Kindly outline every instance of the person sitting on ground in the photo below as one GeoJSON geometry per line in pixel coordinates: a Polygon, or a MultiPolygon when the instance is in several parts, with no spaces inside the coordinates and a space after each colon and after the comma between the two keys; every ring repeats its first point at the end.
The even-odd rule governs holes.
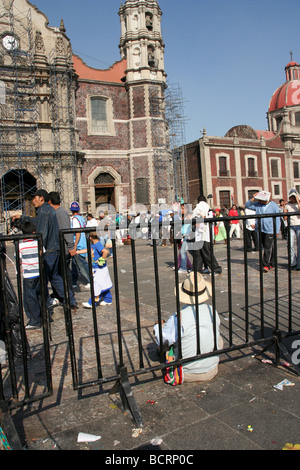
{"type": "MultiPolygon", "coordinates": [[[[199,313],[199,330],[201,354],[209,353],[214,351],[215,343],[220,350],[223,346],[223,342],[220,333],[220,319],[218,313],[215,311],[215,326],[212,306],[206,303],[211,296],[212,290],[211,283],[205,281],[201,274],[197,272],[198,311],[199,313]],[[216,342],[214,335],[214,331],[216,331],[216,342]]],[[[179,287],[179,299],[181,303],[185,304],[180,311],[182,359],[197,356],[196,311],[195,305],[196,301],[195,276],[194,273],[190,273],[186,280],[179,287]]],[[[183,375],[181,383],[188,382],[208,381],[215,377],[218,372],[219,355],[213,355],[213,356],[182,364],[182,371],[183,375]]],[[[163,324],[162,331],[163,348],[167,352],[173,345],[174,353],[174,360],[178,360],[178,338],[177,313],[175,313],[163,324]]],[[[160,345],[159,332],[159,324],[154,325],[154,333],[157,344],[160,345]]]]}
{"type": "MultiPolygon", "coordinates": [[[[106,260],[109,255],[109,249],[104,248],[98,237],[97,232],[91,232],[89,235],[92,246],[91,247],[92,266],[93,272],[93,284],[94,288],[95,302],[96,306],[101,305],[99,306],[112,305],[112,299],[111,290],[113,286],[108,269],[106,260]]],[[[83,302],[82,305],[86,308],[92,309],[92,297],[87,302],[83,302]]],[[[88,251],[86,250],[80,250],[79,254],[85,253],[88,251]]]]}

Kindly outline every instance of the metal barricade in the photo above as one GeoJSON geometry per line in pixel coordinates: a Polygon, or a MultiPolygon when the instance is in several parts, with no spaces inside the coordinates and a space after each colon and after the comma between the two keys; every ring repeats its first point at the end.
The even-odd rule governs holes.
{"type": "Polygon", "coordinates": [[[42,334],[43,342],[41,348],[44,358],[44,382],[37,394],[29,364],[32,364],[32,356],[26,333],[23,303],[23,292],[19,248],[19,243],[29,236],[15,235],[13,236],[0,236],[0,328],[1,339],[4,347],[3,352],[7,353],[7,364],[0,363],[0,408],[10,410],[41,400],[52,395],[53,391],[52,386],[49,331],[49,319],[47,313],[45,287],[46,289],[45,272],[43,262],[43,244],[42,235],[31,235],[30,238],[38,241],[41,300],[42,334]],[[14,243],[14,261],[9,259],[6,253],[7,242],[14,243]],[[16,335],[18,335],[19,347],[16,349],[16,335]],[[10,263],[12,263],[12,275],[9,274],[10,263]]]}
{"type": "MultiPolygon", "coordinates": [[[[288,325],[287,331],[281,331],[279,325],[280,315],[278,297],[279,287],[277,249],[276,219],[283,214],[271,214],[269,215],[254,215],[257,220],[260,246],[259,255],[259,263],[262,267],[262,256],[263,258],[261,219],[266,218],[271,218],[273,222],[274,278],[274,300],[273,331],[266,336],[265,329],[265,322],[264,275],[262,269],[259,270],[259,280],[258,293],[260,312],[260,337],[256,339],[250,338],[249,331],[249,299],[248,254],[246,248],[246,221],[254,216],[228,217],[221,219],[226,222],[227,246],[228,312],[229,323],[227,345],[218,350],[217,340],[216,301],[216,274],[211,270],[212,297],[211,301],[213,314],[214,349],[208,353],[202,355],[199,328],[198,295],[197,276],[194,274],[196,293],[195,309],[196,313],[196,326],[197,354],[192,357],[182,357],[181,338],[182,331],[181,324],[179,293],[179,277],[177,264],[178,246],[174,243],[173,255],[175,264],[174,285],[176,290],[177,332],[178,356],[175,361],[170,364],[165,363],[164,358],[159,264],[158,246],[159,230],[153,230],[154,236],[151,241],[153,253],[153,263],[155,282],[157,320],[159,327],[159,349],[161,361],[159,364],[145,366],[145,354],[141,331],[141,321],[139,291],[139,281],[136,257],[136,239],[131,236],[131,259],[133,272],[134,304],[136,322],[137,352],[139,359],[139,367],[132,371],[128,372],[128,365],[124,359],[122,337],[123,332],[120,299],[118,259],[118,252],[115,233],[118,227],[114,225],[110,227],[113,250],[113,268],[118,344],[117,373],[109,376],[103,376],[99,340],[100,339],[93,287],[91,285],[92,310],[97,368],[97,377],[90,381],[80,381],[77,368],[78,360],[74,340],[73,321],[68,297],[67,268],[66,260],[63,259],[63,274],[65,286],[65,295],[67,300],[65,312],[66,318],[66,329],[70,346],[70,350],[73,378],[73,385],[75,390],[111,382],[115,382],[111,394],[120,391],[123,404],[130,410],[137,425],[142,426],[142,418],[135,402],[129,382],[130,378],[156,371],[164,371],[167,367],[181,365],[214,356],[218,356],[258,345],[267,345],[263,351],[275,345],[276,364],[279,365],[281,354],[292,363],[291,354],[283,344],[283,338],[299,334],[293,323],[291,261],[288,254],[288,325]],[[233,321],[232,288],[233,282],[231,266],[231,240],[229,236],[229,222],[237,219],[243,226],[244,283],[240,286],[245,298],[244,316],[242,328],[245,336],[243,341],[236,345],[233,340],[233,321]]],[[[60,235],[60,244],[62,254],[64,245],[64,235],[68,233],[84,233],[86,237],[90,278],[93,279],[91,252],[89,234],[93,229],[61,230],[60,235]]],[[[214,256],[213,225],[220,220],[214,217],[205,221],[209,228],[210,236],[209,246],[212,266],[214,256]]],[[[286,213],[288,220],[288,253],[290,252],[290,215],[286,213]]],[[[197,219],[189,222],[192,227],[192,233],[196,233],[197,219]]],[[[134,229],[140,225],[132,224],[129,228],[129,233],[134,233],[134,229]]],[[[300,376],[300,370],[296,363],[291,365],[300,376]]],[[[194,273],[198,270],[194,260],[194,273]]],[[[159,228],[164,224],[160,223],[159,228]]],[[[174,227],[174,222],[170,224],[174,227]]]]}

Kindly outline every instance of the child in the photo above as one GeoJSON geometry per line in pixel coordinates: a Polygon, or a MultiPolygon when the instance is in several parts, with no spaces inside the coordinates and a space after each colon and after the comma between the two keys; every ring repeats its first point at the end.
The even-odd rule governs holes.
{"type": "MultiPolygon", "coordinates": [[[[38,241],[31,238],[28,238],[19,243],[19,251],[23,275],[23,297],[24,309],[29,321],[25,328],[29,330],[42,328],[41,327],[40,291],[39,261],[38,246],[38,241]]],[[[23,234],[33,234],[36,232],[36,228],[33,222],[27,221],[22,224],[22,230],[23,234]]]]}
{"type": "MultiPolygon", "coordinates": [[[[95,299],[96,306],[101,305],[99,306],[112,305],[112,297],[111,293],[112,283],[107,265],[106,259],[109,254],[109,250],[105,249],[99,239],[97,232],[91,232],[89,236],[92,245],[91,250],[92,263],[93,273],[93,279],[95,299]]],[[[88,302],[84,302],[82,305],[86,308],[92,309],[92,299],[90,298],[88,302]]],[[[85,251],[87,250],[80,250],[79,254],[85,251]]]]}

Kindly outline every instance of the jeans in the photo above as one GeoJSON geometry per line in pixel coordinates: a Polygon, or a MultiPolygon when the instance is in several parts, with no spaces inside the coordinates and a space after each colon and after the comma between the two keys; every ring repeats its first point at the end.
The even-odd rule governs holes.
{"type": "Polygon", "coordinates": [[[300,270],[300,225],[298,226],[291,226],[290,233],[290,244],[291,242],[290,255],[291,265],[292,267],[296,266],[298,270],[299,268],[300,270]],[[297,253],[296,255],[295,246],[295,241],[297,244],[297,253]]]}
{"type": "Polygon", "coordinates": [[[274,245],[274,236],[275,235],[262,232],[261,231],[262,243],[263,249],[264,249],[262,261],[263,264],[262,269],[263,267],[267,267],[270,269],[271,266],[274,266],[274,249],[273,251],[274,245]]]}
{"type": "Polygon", "coordinates": [[[23,278],[23,301],[25,313],[29,320],[29,324],[33,326],[41,326],[42,321],[41,316],[41,311],[40,304],[41,300],[40,295],[41,294],[40,289],[40,280],[39,276],[34,278],[23,278]]]}
{"type": "Polygon", "coordinates": [[[81,273],[87,283],[90,283],[90,279],[89,268],[88,262],[86,261],[86,257],[79,254],[76,254],[72,259],[72,283],[74,286],[77,282],[79,273],[81,273]]]}
{"type": "Polygon", "coordinates": [[[60,300],[64,300],[64,292],[63,279],[59,273],[60,265],[60,253],[57,251],[53,252],[46,252],[44,257],[45,271],[47,281],[49,281],[52,287],[58,295],[60,300]]]}

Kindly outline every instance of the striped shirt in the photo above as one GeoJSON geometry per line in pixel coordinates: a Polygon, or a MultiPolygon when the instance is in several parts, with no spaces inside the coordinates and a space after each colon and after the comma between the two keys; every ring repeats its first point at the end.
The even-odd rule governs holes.
{"type": "Polygon", "coordinates": [[[39,277],[39,264],[38,245],[38,241],[31,239],[27,239],[19,244],[19,251],[20,257],[22,261],[22,269],[24,278],[34,278],[39,277]]]}

